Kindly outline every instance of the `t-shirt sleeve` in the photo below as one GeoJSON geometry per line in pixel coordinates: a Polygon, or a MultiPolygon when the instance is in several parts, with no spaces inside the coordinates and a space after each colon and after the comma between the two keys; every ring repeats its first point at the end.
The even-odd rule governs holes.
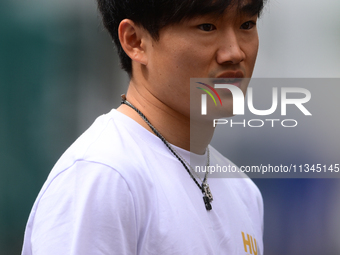
{"type": "Polygon", "coordinates": [[[71,167],[55,176],[45,190],[38,202],[32,228],[31,243],[32,255],[55,255],[66,254],[75,255],[120,254],[137,254],[137,233],[136,214],[133,197],[128,185],[122,176],[116,171],[108,166],[98,163],[83,161],[77,161],[71,167]]]}

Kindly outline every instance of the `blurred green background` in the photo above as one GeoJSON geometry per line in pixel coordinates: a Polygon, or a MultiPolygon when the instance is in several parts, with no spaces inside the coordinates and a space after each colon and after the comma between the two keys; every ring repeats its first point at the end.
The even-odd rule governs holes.
{"type": "Polygon", "coordinates": [[[127,82],[126,78],[119,70],[119,66],[111,40],[102,27],[94,2],[44,1],[0,1],[0,173],[0,254],[20,254],[25,224],[34,200],[53,165],[66,148],[90,125],[96,116],[107,112],[119,103],[119,96],[127,82]]]}
{"type": "MultiPolygon", "coordinates": [[[[100,115],[119,105],[121,93],[125,92],[128,82],[126,75],[121,70],[110,38],[102,27],[95,2],[91,0],[29,0],[25,1],[11,0],[1,0],[0,5],[0,254],[20,254],[25,225],[34,200],[53,165],[70,144],[100,115]]],[[[338,0],[314,1],[300,0],[271,0],[266,8],[263,18],[259,23],[261,42],[258,62],[254,73],[254,77],[340,77],[340,4],[338,0]]],[[[266,253],[278,255],[285,254],[339,254],[340,248],[335,242],[339,236],[339,232],[327,230],[335,241],[330,241],[329,252],[319,253],[327,250],[308,235],[310,229],[295,231],[294,227],[295,221],[282,221],[274,215],[282,215],[278,211],[288,207],[291,198],[282,195],[293,183],[266,181],[258,183],[266,201],[266,225],[267,233],[265,237],[266,253]],[[308,249],[299,245],[305,241],[290,239],[291,231],[301,234],[301,238],[311,243],[317,244],[319,248],[308,249]]],[[[338,182],[322,185],[293,180],[294,187],[329,187],[328,195],[340,190],[338,182]]],[[[328,203],[318,204],[311,198],[308,203],[326,210],[340,207],[337,195],[328,203]]],[[[302,202],[306,197],[315,198],[307,192],[300,200],[295,199],[294,203],[302,208],[298,217],[305,218],[303,213],[313,206],[303,207],[302,202]]],[[[318,231],[318,227],[323,221],[317,215],[309,221],[304,221],[306,226],[310,225],[314,226],[313,231],[318,231]],[[320,221],[317,226],[310,223],[320,221]]],[[[339,226],[338,216],[334,215],[333,226],[339,226]]],[[[292,198],[297,194],[290,193],[292,198]]]]}

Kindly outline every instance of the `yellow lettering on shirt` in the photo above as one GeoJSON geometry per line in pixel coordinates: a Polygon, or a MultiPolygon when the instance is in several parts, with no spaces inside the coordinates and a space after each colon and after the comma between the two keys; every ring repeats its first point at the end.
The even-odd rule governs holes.
{"type": "Polygon", "coordinates": [[[251,254],[258,255],[258,251],[256,239],[251,236],[252,235],[246,234],[246,236],[244,232],[241,232],[243,241],[244,247],[245,252],[247,253],[248,251],[247,246],[249,249],[249,253],[251,254]],[[245,237],[247,236],[247,238],[245,237]]]}

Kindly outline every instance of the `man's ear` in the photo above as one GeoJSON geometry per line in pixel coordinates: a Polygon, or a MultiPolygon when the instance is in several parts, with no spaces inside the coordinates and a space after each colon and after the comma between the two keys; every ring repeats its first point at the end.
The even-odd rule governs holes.
{"type": "Polygon", "coordinates": [[[133,21],[128,19],[121,20],[118,30],[118,34],[121,45],[126,54],[133,60],[141,64],[146,65],[147,63],[147,57],[145,52],[146,48],[146,40],[149,36],[146,30],[140,26],[136,25],[133,21]]]}

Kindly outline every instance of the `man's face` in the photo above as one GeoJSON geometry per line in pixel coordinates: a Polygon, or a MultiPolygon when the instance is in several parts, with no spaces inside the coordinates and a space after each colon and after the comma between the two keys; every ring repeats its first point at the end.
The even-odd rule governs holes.
{"type": "MultiPolygon", "coordinates": [[[[168,26],[162,29],[159,34],[159,41],[152,40],[150,50],[147,52],[148,56],[148,61],[145,74],[149,81],[148,86],[151,93],[170,108],[186,116],[190,116],[190,78],[251,78],[258,50],[258,34],[256,26],[257,18],[257,14],[253,16],[241,11],[235,6],[231,6],[221,16],[211,15],[196,17],[182,22],[178,24],[168,26]]],[[[242,84],[241,88],[245,95],[247,84],[242,84]]]]}

